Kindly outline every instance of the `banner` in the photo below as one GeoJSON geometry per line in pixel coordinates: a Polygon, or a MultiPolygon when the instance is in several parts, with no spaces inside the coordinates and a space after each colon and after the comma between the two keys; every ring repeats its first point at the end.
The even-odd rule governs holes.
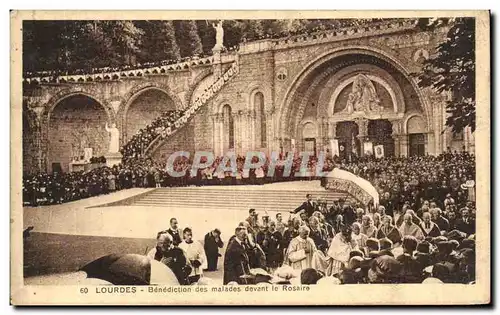
{"type": "Polygon", "coordinates": [[[330,140],[331,152],[332,156],[340,156],[339,145],[338,140],[336,139],[332,139],[330,140]]]}
{"type": "Polygon", "coordinates": [[[295,139],[291,139],[291,146],[292,152],[296,152],[296,143],[295,139]]]}
{"type": "Polygon", "coordinates": [[[378,158],[383,158],[385,155],[384,150],[384,146],[382,145],[378,145],[374,147],[375,156],[378,160],[378,158]]]}
{"type": "Polygon", "coordinates": [[[371,142],[364,142],[364,155],[373,155],[373,143],[371,142]]]}

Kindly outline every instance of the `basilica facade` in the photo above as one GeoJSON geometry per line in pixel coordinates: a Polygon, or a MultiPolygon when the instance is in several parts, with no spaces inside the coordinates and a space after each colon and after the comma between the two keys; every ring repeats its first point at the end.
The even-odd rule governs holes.
{"type": "Polygon", "coordinates": [[[146,127],[164,111],[189,108],[231,65],[238,64],[238,73],[193,114],[193,118],[179,131],[149,147],[142,149],[144,153],[160,161],[175,151],[210,151],[219,156],[230,150],[242,155],[249,151],[279,152],[304,151],[365,155],[367,148],[383,146],[385,156],[437,155],[448,150],[474,152],[474,135],[468,127],[457,135],[445,126],[448,95],[419,87],[417,77],[424,60],[436,52],[436,47],[445,39],[447,28],[430,33],[417,29],[413,20],[402,19],[364,26],[280,39],[271,39],[242,43],[237,51],[220,52],[201,60],[196,59],[174,66],[135,70],[129,74],[101,75],[99,80],[85,76],[66,77],[53,82],[45,82],[39,78],[25,78],[24,100],[36,123],[26,124],[23,132],[24,172],[40,170],[51,171],[57,162],[66,172],[74,151],[83,146],[95,146],[93,154],[105,154],[109,139],[104,129],[106,123],[118,127],[120,145],[125,145],[137,131],[146,127]]]}

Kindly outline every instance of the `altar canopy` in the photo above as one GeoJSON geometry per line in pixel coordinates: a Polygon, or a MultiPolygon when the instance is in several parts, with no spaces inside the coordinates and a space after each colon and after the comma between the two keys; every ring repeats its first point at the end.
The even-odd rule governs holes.
{"type": "Polygon", "coordinates": [[[379,203],[379,194],[374,186],[368,181],[362,178],[357,176],[350,172],[336,168],[328,174],[326,178],[325,188],[338,191],[346,192],[352,196],[357,200],[365,205],[369,204],[371,200],[376,207],[379,203]]]}

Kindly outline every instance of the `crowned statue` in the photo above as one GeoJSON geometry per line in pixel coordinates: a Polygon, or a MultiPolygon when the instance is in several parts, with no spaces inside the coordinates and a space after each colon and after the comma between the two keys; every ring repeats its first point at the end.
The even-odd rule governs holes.
{"type": "Polygon", "coordinates": [[[348,98],[346,109],[349,112],[360,112],[377,111],[382,109],[382,106],[380,106],[380,100],[377,94],[375,87],[373,83],[366,75],[362,74],[358,74],[354,79],[351,93],[349,93],[348,98]]]}

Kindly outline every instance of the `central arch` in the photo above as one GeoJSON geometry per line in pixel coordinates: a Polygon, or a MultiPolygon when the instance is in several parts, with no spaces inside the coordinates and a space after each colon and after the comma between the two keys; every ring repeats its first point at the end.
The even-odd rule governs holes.
{"type": "Polygon", "coordinates": [[[349,56],[365,56],[386,67],[390,67],[394,73],[398,73],[404,79],[410,90],[414,93],[428,123],[430,118],[428,114],[427,115],[429,106],[428,101],[409,74],[410,73],[395,57],[380,49],[362,46],[350,46],[336,49],[323,54],[307,64],[301,72],[294,77],[291,84],[286,93],[279,110],[276,128],[279,136],[284,139],[293,138],[296,133],[296,122],[301,119],[300,115],[306,105],[303,101],[298,107],[296,100],[303,94],[311,93],[311,85],[306,86],[310,89],[304,89],[308,82],[315,82],[316,85],[320,83],[313,79],[320,76],[330,67],[329,72],[339,72],[342,68],[357,64],[355,57],[350,63],[344,60],[349,56]],[[338,61],[343,60],[344,64],[338,61]]]}

